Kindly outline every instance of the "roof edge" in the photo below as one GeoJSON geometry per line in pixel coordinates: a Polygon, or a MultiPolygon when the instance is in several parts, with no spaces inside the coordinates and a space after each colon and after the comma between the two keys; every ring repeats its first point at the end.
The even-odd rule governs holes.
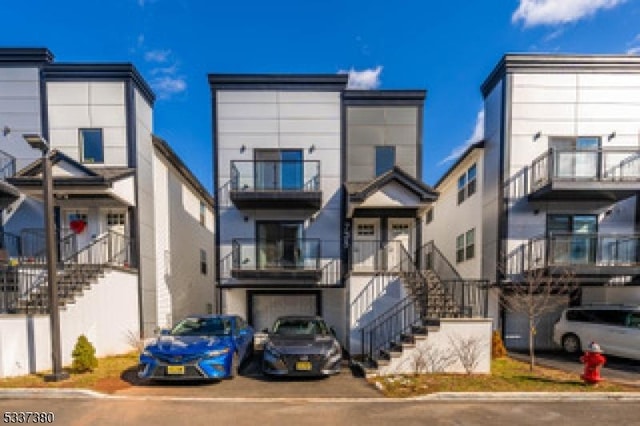
{"type": "Polygon", "coordinates": [[[479,149],[484,149],[486,141],[482,140],[477,142],[476,142],[469,146],[458,158],[455,162],[439,179],[435,184],[434,187],[436,190],[453,172],[474,150],[479,149]]]}
{"type": "Polygon", "coordinates": [[[41,47],[35,48],[21,48],[16,47],[14,48],[0,48],[0,63],[7,64],[45,64],[53,62],[54,58],[53,54],[49,49],[41,47]]]}

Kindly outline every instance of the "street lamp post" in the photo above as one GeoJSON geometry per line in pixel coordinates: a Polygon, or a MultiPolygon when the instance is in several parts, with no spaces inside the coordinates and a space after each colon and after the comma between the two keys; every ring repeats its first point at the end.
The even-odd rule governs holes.
{"type": "Polygon", "coordinates": [[[62,370],[62,359],[60,335],[60,325],[56,263],[57,259],[54,219],[53,186],[52,168],[49,153],[49,146],[45,139],[39,134],[24,134],[23,137],[32,148],[39,149],[42,153],[44,204],[45,230],[46,257],[48,284],[48,294],[50,321],[52,368],[52,373],[45,376],[45,381],[58,381],[66,379],[70,376],[62,370]]]}

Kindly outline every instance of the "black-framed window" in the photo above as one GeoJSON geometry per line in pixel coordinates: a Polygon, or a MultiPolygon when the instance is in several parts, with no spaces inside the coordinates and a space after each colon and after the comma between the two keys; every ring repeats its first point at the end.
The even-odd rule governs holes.
{"type": "Polygon", "coordinates": [[[432,208],[428,210],[426,214],[426,224],[428,224],[432,222],[434,217],[434,208],[432,208]]]}
{"type": "Polygon", "coordinates": [[[475,255],[475,228],[472,229],[466,232],[465,236],[466,240],[465,253],[466,260],[468,260],[472,259],[475,255]]]}
{"type": "Polygon", "coordinates": [[[376,177],[392,169],[395,165],[396,157],[395,146],[375,146],[375,171],[376,177]]]}
{"type": "Polygon", "coordinates": [[[466,199],[472,196],[476,192],[477,186],[477,165],[478,164],[474,163],[459,177],[458,182],[458,196],[457,201],[459,205],[466,199]]]}
{"type": "Polygon", "coordinates": [[[104,163],[104,148],[103,133],[102,129],[92,128],[88,128],[86,129],[79,129],[80,155],[82,163],[104,163]]]}
{"type": "Polygon", "coordinates": [[[464,261],[465,252],[464,248],[464,244],[465,238],[464,234],[461,234],[457,236],[456,241],[456,263],[459,263],[464,261]]]}
{"type": "Polygon", "coordinates": [[[208,272],[207,255],[206,251],[204,249],[200,249],[200,271],[202,275],[207,275],[208,272]]]}

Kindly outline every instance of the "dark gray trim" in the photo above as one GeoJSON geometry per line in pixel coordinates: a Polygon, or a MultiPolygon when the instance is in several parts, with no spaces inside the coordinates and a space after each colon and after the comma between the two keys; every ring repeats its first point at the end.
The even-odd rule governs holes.
{"type": "Polygon", "coordinates": [[[505,75],[502,88],[502,107],[500,131],[500,144],[498,202],[498,238],[496,258],[497,267],[496,270],[496,282],[500,284],[502,282],[506,268],[506,262],[507,244],[506,237],[508,234],[508,210],[506,205],[505,182],[505,161],[507,145],[511,140],[509,131],[511,119],[511,110],[510,105],[511,99],[511,90],[510,77],[505,75]]]}
{"type": "Polygon", "coordinates": [[[345,90],[343,96],[345,105],[352,106],[377,106],[381,105],[396,106],[423,106],[426,98],[427,90],[345,90]]]}
{"type": "MultiPolygon", "coordinates": [[[[71,188],[76,187],[92,187],[104,189],[109,189],[112,185],[101,176],[96,176],[94,177],[53,177],[53,184],[56,190],[61,188],[59,187],[67,187],[71,188]]],[[[38,187],[42,187],[42,178],[22,177],[14,177],[12,178],[7,178],[6,181],[14,186],[18,188],[38,187]]]]}
{"type": "MultiPolygon", "coordinates": [[[[85,173],[91,177],[96,177],[100,175],[79,162],[60,151],[54,148],[49,154],[53,166],[61,161],[66,162],[85,173]]],[[[36,176],[42,172],[42,166],[43,162],[41,157],[20,170],[16,175],[16,177],[32,177],[36,176]]]]}
{"type": "Polygon", "coordinates": [[[253,323],[253,295],[280,295],[285,296],[304,295],[308,295],[312,294],[316,296],[316,315],[322,317],[322,292],[319,290],[304,290],[300,291],[290,290],[247,290],[246,295],[247,317],[247,321],[251,326],[253,323]]]}
{"type": "Polygon", "coordinates": [[[640,233],[640,194],[636,193],[636,202],[635,209],[636,207],[635,216],[635,231],[636,233],[640,233]]]}
{"type": "Polygon", "coordinates": [[[42,68],[40,68],[38,73],[39,77],[40,110],[40,114],[41,126],[40,133],[45,140],[49,141],[49,134],[48,111],[48,96],[47,91],[46,82],[42,68]]]}
{"type": "Polygon", "coordinates": [[[486,98],[497,84],[508,74],[519,73],[536,73],[555,74],[578,73],[640,73],[640,57],[632,55],[577,55],[555,54],[505,54],[490,73],[481,86],[482,95],[486,98]]]}
{"type": "Polygon", "coordinates": [[[439,193],[421,181],[417,179],[403,170],[396,165],[392,169],[375,178],[361,189],[349,195],[349,199],[354,202],[360,202],[364,200],[373,193],[392,181],[397,181],[415,194],[420,197],[421,201],[435,201],[439,193]]]}
{"type": "Polygon", "coordinates": [[[355,209],[352,216],[354,218],[377,218],[381,217],[402,218],[416,218],[418,210],[417,208],[392,208],[367,208],[355,209]]]}
{"type": "Polygon", "coordinates": [[[47,81],[131,81],[140,92],[143,97],[152,105],[155,103],[155,95],[151,88],[133,65],[129,63],[82,64],[72,63],[56,63],[47,65],[43,68],[44,76],[47,81]]]}
{"type": "Polygon", "coordinates": [[[2,65],[11,64],[36,64],[51,63],[54,59],[54,54],[46,48],[0,48],[0,62],[2,65]]]}
{"type": "Polygon", "coordinates": [[[191,187],[195,191],[205,200],[212,209],[214,205],[214,200],[210,193],[205,188],[165,140],[155,135],[152,135],[152,141],[153,145],[181,175],[191,187]]]}
{"type": "Polygon", "coordinates": [[[237,208],[241,210],[260,210],[264,209],[283,210],[299,209],[304,210],[310,215],[322,207],[322,191],[301,191],[289,190],[275,191],[240,191],[234,190],[229,192],[230,199],[237,208]]]}
{"type": "Polygon", "coordinates": [[[286,90],[297,91],[302,90],[325,91],[341,91],[345,89],[348,81],[348,74],[208,74],[208,80],[210,87],[214,90],[286,90]]]}
{"type": "Polygon", "coordinates": [[[218,314],[222,313],[222,292],[220,278],[220,212],[219,205],[220,203],[219,182],[218,174],[220,170],[218,160],[218,148],[217,144],[218,138],[218,118],[216,100],[216,91],[212,89],[211,94],[212,132],[212,141],[213,189],[213,195],[214,199],[219,201],[214,203],[215,231],[214,235],[215,247],[215,260],[214,269],[215,273],[214,284],[214,294],[217,290],[218,296],[216,310],[218,314]]]}
{"type": "Polygon", "coordinates": [[[456,169],[475,149],[483,149],[485,146],[485,141],[483,140],[473,144],[467,148],[463,154],[459,156],[455,163],[441,176],[435,184],[434,187],[437,191],[438,186],[442,184],[456,169]]]}
{"type": "Polygon", "coordinates": [[[127,126],[126,130],[127,146],[127,163],[129,168],[137,168],[137,147],[136,126],[135,93],[132,83],[128,80],[125,84],[125,109],[127,126]]]}
{"type": "MultiPolygon", "coordinates": [[[[350,238],[345,231],[347,207],[347,194],[343,185],[340,185],[338,190],[340,191],[340,220],[339,224],[340,244],[340,252],[341,272],[340,283],[344,285],[348,271],[348,257],[349,251],[348,242],[350,238]]],[[[347,109],[344,103],[344,93],[341,93],[340,98],[340,127],[341,131],[340,140],[340,182],[347,182],[348,153],[347,134],[347,109]]],[[[349,294],[346,294],[346,300],[349,300],[349,294]]]]}
{"type": "Polygon", "coordinates": [[[424,115],[424,105],[420,105],[417,109],[417,133],[416,156],[416,176],[419,181],[423,181],[423,157],[422,159],[423,151],[423,137],[424,125],[423,121],[424,115]]]}

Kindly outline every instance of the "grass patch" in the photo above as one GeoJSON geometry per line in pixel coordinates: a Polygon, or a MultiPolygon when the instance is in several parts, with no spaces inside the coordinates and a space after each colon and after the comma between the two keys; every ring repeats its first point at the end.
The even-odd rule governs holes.
{"type": "Polygon", "coordinates": [[[437,374],[405,375],[378,377],[369,380],[382,386],[383,395],[390,397],[408,397],[440,392],[585,392],[594,391],[605,392],[628,391],[638,391],[634,388],[605,381],[595,386],[585,385],[578,375],[544,367],[536,367],[534,373],[529,372],[529,364],[506,357],[493,360],[491,365],[492,375],[437,374]]]}
{"type": "Polygon", "coordinates": [[[25,376],[0,379],[0,388],[80,388],[91,389],[104,392],[112,392],[132,386],[128,381],[124,380],[123,375],[127,372],[136,368],[138,361],[138,352],[132,352],[124,355],[111,356],[98,359],[98,366],[93,372],[81,373],[77,374],[72,372],[68,369],[64,369],[71,374],[68,380],[58,382],[48,383],[44,381],[44,376],[49,372],[42,372],[25,376]]]}

